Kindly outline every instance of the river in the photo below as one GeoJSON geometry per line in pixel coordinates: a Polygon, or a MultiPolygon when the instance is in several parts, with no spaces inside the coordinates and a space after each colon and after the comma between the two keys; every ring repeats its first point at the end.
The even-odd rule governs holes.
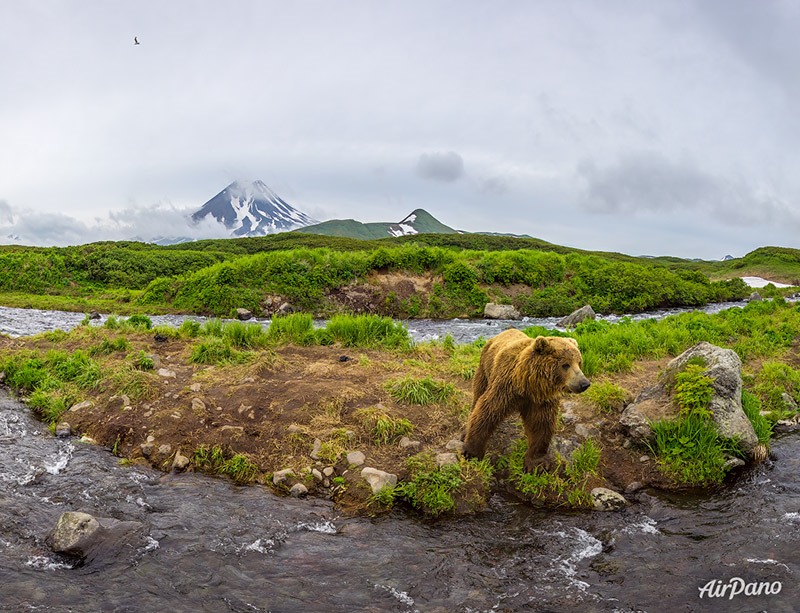
{"type": "MultiPolygon", "coordinates": [[[[187,611],[366,612],[593,611],[628,613],[672,611],[769,612],[797,611],[800,600],[800,450],[797,434],[785,434],[773,442],[777,459],[749,470],[722,492],[698,495],[643,492],[625,511],[572,513],[539,510],[495,494],[488,510],[474,517],[426,522],[400,512],[375,519],[342,516],[330,502],[277,497],[261,486],[238,487],[226,480],[195,474],[168,475],[140,467],[122,466],[108,450],[52,437],[24,406],[2,392],[0,408],[0,611],[94,612],[187,611]],[[142,524],[142,540],[80,566],[51,553],[43,541],[61,513],[75,510],[142,524]],[[743,592],[731,598],[712,595],[730,582],[743,592]],[[762,595],[745,595],[761,586],[762,595]]],[[[409,323],[418,339],[448,333],[462,341],[501,330],[505,323],[409,323]]],[[[2,309],[3,328],[22,329],[17,319],[42,322],[43,329],[76,326],[83,316],[66,321],[56,314],[25,312],[9,323],[2,309]]]]}

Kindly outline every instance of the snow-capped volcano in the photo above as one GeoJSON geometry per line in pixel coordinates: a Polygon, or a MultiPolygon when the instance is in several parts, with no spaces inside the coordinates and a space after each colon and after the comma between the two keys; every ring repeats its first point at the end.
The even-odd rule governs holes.
{"type": "Polygon", "coordinates": [[[203,205],[191,218],[198,222],[209,214],[231,231],[232,236],[258,236],[287,231],[317,223],[317,221],[288,204],[259,179],[250,183],[236,180],[203,205]]]}

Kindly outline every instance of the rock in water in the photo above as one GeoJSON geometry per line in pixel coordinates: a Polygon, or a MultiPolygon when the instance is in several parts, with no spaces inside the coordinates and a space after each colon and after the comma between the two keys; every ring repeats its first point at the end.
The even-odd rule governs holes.
{"type": "Polygon", "coordinates": [[[520,319],[521,315],[519,311],[512,305],[508,305],[495,303],[486,303],[484,310],[484,318],[493,319],[520,319]]]}
{"type": "Polygon", "coordinates": [[[102,531],[100,524],[92,515],[81,512],[65,512],[60,517],[55,527],[46,540],[48,544],[54,552],[65,554],[84,559],[92,545],[96,540],[98,533],[102,531]]]}
{"type": "Polygon", "coordinates": [[[586,319],[590,319],[594,320],[596,318],[596,314],[590,305],[585,305],[559,321],[556,325],[559,327],[571,327],[576,325],[586,319]]]}

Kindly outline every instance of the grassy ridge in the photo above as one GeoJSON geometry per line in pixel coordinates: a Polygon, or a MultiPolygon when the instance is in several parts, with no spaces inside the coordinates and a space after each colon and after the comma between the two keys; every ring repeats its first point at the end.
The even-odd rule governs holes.
{"type": "Polygon", "coordinates": [[[479,315],[487,301],[511,303],[528,316],[564,315],[587,303],[600,312],[636,312],[661,307],[702,305],[710,302],[742,298],[750,292],[740,280],[724,281],[726,277],[753,274],[800,284],[800,250],[764,247],[740,259],[723,262],[700,262],[667,258],[642,259],[620,254],[582,251],[554,245],[538,239],[484,235],[434,234],[366,241],[293,232],[263,237],[200,241],[164,247],[136,242],[107,242],[64,248],[0,247],[0,304],[86,310],[94,308],[119,312],[178,311],[227,316],[238,306],[260,313],[265,296],[278,296],[306,312],[329,316],[341,309],[329,299],[331,294],[355,284],[370,286],[375,274],[392,273],[429,276],[433,283],[430,293],[410,297],[378,292],[377,313],[401,317],[450,317],[479,315]]]}

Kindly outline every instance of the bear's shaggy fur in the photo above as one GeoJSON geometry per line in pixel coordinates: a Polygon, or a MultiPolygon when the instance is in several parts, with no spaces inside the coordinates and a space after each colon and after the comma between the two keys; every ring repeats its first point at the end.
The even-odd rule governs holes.
{"type": "Polygon", "coordinates": [[[574,338],[538,336],[534,340],[518,330],[510,329],[489,340],[483,349],[473,383],[473,406],[468,419],[464,444],[464,456],[482,458],[491,435],[502,421],[515,412],[520,413],[528,441],[528,448],[524,459],[526,471],[531,472],[538,467],[552,469],[552,460],[547,458],[547,451],[555,429],[560,397],[563,391],[581,393],[591,385],[581,370],[582,361],[577,342],[574,338]]]}

